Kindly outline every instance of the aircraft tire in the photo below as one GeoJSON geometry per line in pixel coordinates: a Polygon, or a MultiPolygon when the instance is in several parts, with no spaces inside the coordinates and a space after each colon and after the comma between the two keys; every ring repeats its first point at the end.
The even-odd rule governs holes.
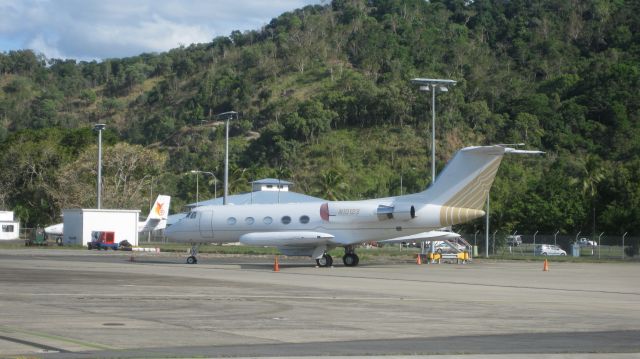
{"type": "Polygon", "coordinates": [[[194,256],[189,256],[186,261],[188,265],[189,264],[197,264],[197,258],[194,256]]]}
{"type": "Polygon", "coordinates": [[[359,258],[356,254],[352,253],[348,253],[343,256],[343,262],[345,266],[350,267],[358,265],[359,259],[359,258]]]}
{"type": "Polygon", "coordinates": [[[320,267],[331,267],[333,263],[333,260],[331,256],[327,254],[324,254],[322,258],[318,259],[316,259],[317,266],[320,267]]]}

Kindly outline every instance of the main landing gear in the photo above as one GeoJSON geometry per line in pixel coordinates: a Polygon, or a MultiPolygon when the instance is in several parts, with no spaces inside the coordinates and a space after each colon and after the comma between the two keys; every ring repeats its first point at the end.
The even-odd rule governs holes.
{"type": "MultiPolygon", "coordinates": [[[[359,258],[355,251],[354,246],[346,246],[345,249],[345,253],[343,257],[342,257],[344,265],[347,267],[351,267],[359,265],[359,258]]],[[[321,257],[316,259],[317,267],[331,267],[333,264],[333,259],[330,255],[325,252],[321,257]]]]}
{"type": "Polygon", "coordinates": [[[343,257],[343,261],[344,265],[348,267],[357,266],[359,262],[359,258],[355,252],[354,248],[351,246],[347,246],[349,247],[345,247],[345,253],[343,257]]]}
{"type": "Polygon", "coordinates": [[[333,264],[333,259],[329,254],[325,253],[322,256],[322,257],[316,259],[316,262],[318,267],[331,267],[333,264]]]}
{"type": "Polygon", "coordinates": [[[186,263],[189,264],[197,264],[197,257],[199,245],[193,243],[189,252],[190,256],[187,258],[186,263]]]}

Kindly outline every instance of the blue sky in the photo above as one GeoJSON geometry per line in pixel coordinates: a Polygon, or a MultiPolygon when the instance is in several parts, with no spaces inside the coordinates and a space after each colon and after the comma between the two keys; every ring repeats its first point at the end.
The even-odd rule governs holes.
{"type": "Polygon", "coordinates": [[[256,30],[269,23],[271,19],[283,13],[311,4],[325,4],[326,0],[110,0],[0,0],[0,51],[31,49],[38,53],[42,53],[48,58],[70,58],[80,60],[99,60],[107,58],[133,56],[145,52],[161,52],[183,45],[208,42],[215,37],[228,35],[234,30],[256,30]]]}

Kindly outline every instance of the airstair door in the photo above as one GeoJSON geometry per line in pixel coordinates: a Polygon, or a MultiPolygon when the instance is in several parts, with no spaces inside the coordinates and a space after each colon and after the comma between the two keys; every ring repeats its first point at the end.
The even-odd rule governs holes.
{"type": "Polygon", "coordinates": [[[210,238],[210,239],[214,237],[213,228],[213,211],[202,211],[200,216],[199,223],[200,233],[203,238],[210,238]]]}

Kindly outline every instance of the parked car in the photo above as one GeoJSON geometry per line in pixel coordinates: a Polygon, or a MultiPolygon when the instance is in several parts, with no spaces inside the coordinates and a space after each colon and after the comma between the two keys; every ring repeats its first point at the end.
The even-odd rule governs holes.
{"type": "Polygon", "coordinates": [[[541,255],[545,256],[550,255],[548,256],[555,255],[566,256],[567,252],[562,249],[556,245],[543,244],[536,247],[536,255],[541,255]]]}
{"type": "Polygon", "coordinates": [[[580,247],[595,247],[598,245],[596,241],[589,240],[586,238],[581,238],[576,242],[578,243],[580,247]]]}
{"type": "Polygon", "coordinates": [[[512,246],[512,247],[521,245],[522,244],[522,240],[520,235],[510,235],[506,237],[507,243],[508,246],[512,246]]]}
{"type": "Polygon", "coordinates": [[[448,243],[444,241],[435,241],[434,245],[436,253],[454,253],[463,251],[467,248],[465,246],[457,242],[453,241],[448,241],[448,243]],[[448,244],[449,242],[451,245],[448,244]]]}

